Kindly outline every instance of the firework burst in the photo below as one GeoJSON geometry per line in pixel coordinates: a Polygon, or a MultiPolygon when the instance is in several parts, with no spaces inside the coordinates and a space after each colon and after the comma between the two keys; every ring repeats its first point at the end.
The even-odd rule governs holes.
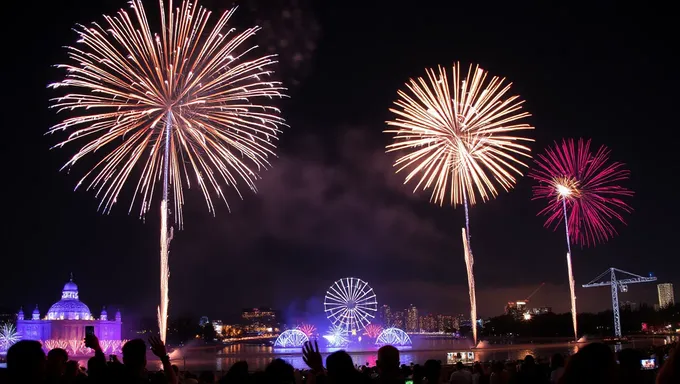
{"type": "Polygon", "coordinates": [[[0,326],[0,351],[7,351],[10,347],[21,339],[21,336],[17,332],[15,326],[11,323],[5,323],[0,326]]]}
{"type": "Polygon", "coordinates": [[[313,336],[316,333],[317,329],[314,325],[310,324],[301,324],[296,328],[305,334],[308,338],[313,336]]]}
{"type": "Polygon", "coordinates": [[[407,91],[398,91],[399,98],[390,110],[397,117],[387,123],[391,128],[383,132],[394,135],[394,142],[386,147],[388,151],[406,152],[394,162],[398,172],[408,170],[404,183],[417,179],[414,192],[420,189],[432,189],[431,200],[441,205],[448,199],[453,206],[463,205],[465,209],[466,233],[466,261],[468,268],[472,320],[476,319],[474,283],[471,267],[472,254],[470,239],[468,205],[474,205],[479,198],[483,202],[498,196],[498,187],[508,192],[515,184],[518,176],[522,175],[521,169],[527,166],[523,160],[530,157],[530,149],[526,144],[534,140],[520,135],[525,131],[534,129],[530,125],[520,122],[530,114],[522,111],[523,101],[517,96],[508,96],[512,84],[498,77],[489,77],[487,72],[477,66],[468,68],[467,76],[461,76],[460,65],[454,64],[450,81],[446,70],[442,67],[426,70],[427,78],[411,79],[406,85],[407,91]]]}
{"type": "Polygon", "coordinates": [[[370,324],[365,327],[364,331],[364,335],[369,337],[370,338],[377,338],[383,330],[384,329],[380,326],[376,324],[370,324]]]}
{"type": "Polygon", "coordinates": [[[240,33],[226,27],[234,9],[223,13],[213,25],[209,25],[210,11],[184,0],[176,9],[170,0],[167,8],[160,0],[160,34],[153,33],[141,0],[131,0],[132,15],[121,9],[116,16],[105,16],[105,25],[77,26],[80,47],[67,47],[70,64],[58,65],[67,72],[64,80],[50,85],[54,88],[68,88],[74,91],[53,100],[52,108],[69,112],[70,116],[51,128],[48,132],[70,131],[69,137],[56,146],[79,142],[81,147],[63,168],[71,168],[81,159],[99,152],[101,157],[77,184],[93,190],[101,200],[100,209],[109,213],[129,179],[135,185],[129,211],[139,202],[139,216],[144,216],[151,206],[157,181],[161,181],[161,303],[159,310],[161,338],[165,339],[168,298],[168,246],[172,237],[168,228],[168,210],[173,206],[174,220],[181,229],[184,188],[190,186],[192,178],[202,192],[209,211],[214,212],[214,196],[227,202],[223,186],[234,188],[241,196],[239,184],[254,191],[259,171],[268,167],[268,157],[274,154],[274,142],[284,122],[270,100],[282,96],[283,89],[278,82],[268,81],[274,56],[256,56],[247,41],[259,30],[251,27],[240,33]]]}
{"type": "Polygon", "coordinates": [[[534,199],[547,200],[547,206],[540,211],[539,215],[547,216],[545,226],[557,229],[565,219],[563,211],[566,203],[569,238],[570,243],[585,246],[591,246],[605,242],[617,234],[612,221],[625,222],[622,213],[629,213],[633,210],[623,199],[633,196],[633,192],[617,183],[629,178],[630,173],[622,162],[609,162],[610,152],[604,145],[595,152],[591,152],[591,140],[564,139],[561,144],[557,143],[535,159],[536,166],[528,175],[539,183],[534,188],[534,199]]]}
{"type": "Polygon", "coordinates": [[[528,175],[539,183],[534,188],[534,199],[547,200],[548,205],[540,211],[539,215],[547,216],[545,226],[555,229],[563,222],[566,236],[567,251],[566,255],[570,290],[570,298],[574,338],[578,339],[577,313],[571,243],[589,246],[604,242],[617,234],[611,220],[624,221],[621,212],[631,213],[632,209],[623,199],[633,195],[632,191],[617,184],[629,178],[629,172],[621,162],[609,162],[610,151],[603,145],[594,154],[590,149],[590,141],[568,139],[554,145],[535,159],[536,166],[528,175]]]}

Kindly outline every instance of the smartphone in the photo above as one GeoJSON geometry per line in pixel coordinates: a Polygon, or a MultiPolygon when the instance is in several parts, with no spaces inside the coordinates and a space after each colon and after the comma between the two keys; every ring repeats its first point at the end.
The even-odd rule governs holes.
{"type": "Polygon", "coordinates": [[[406,379],[405,384],[413,384],[414,383],[413,380],[407,380],[406,379]]]}
{"type": "Polygon", "coordinates": [[[642,359],[641,362],[641,368],[644,370],[652,370],[656,368],[656,364],[655,359],[651,358],[653,359],[642,359]]]}
{"type": "Polygon", "coordinates": [[[94,331],[94,326],[86,326],[85,328],[85,332],[86,336],[94,336],[95,332],[94,331]]]}

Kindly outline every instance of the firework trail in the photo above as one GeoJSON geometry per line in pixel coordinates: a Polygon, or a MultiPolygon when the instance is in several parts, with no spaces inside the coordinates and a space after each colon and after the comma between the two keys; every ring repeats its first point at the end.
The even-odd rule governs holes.
{"type": "Polygon", "coordinates": [[[0,327],[0,351],[7,351],[10,347],[21,339],[21,336],[17,332],[15,326],[11,323],[3,323],[0,327]]]}
{"type": "Polygon", "coordinates": [[[472,254],[469,249],[469,237],[466,233],[466,229],[462,227],[462,237],[466,267],[469,286],[469,292],[471,308],[471,323],[473,336],[473,340],[476,347],[477,339],[477,321],[476,298],[475,283],[473,271],[474,261],[472,254]]]}
{"type": "Polygon", "coordinates": [[[254,192],[258,172],[269,167],[268,156],[274,155],[275,141],[285,123],[278,109],[270,105],[272,98],[284,96],[280,83],[265,80],[273,73],[270,68],[275,62],[273,56],[257,56],[247,43],[259,28],[250,28],[238,33],[226,26],[235,9],[223,13],[213,25],[209,26],[210,11],[185,0],[176,8],[170,0],[167,7],[160,1],[160,34],[153,34],[141,0],[131,0],[132,16],[122,9],[116,16],[105,16],[105,25],[77,26],[81,48],[67,47],[70,63],[57,66],[66,70],[66,78],[50,87],[77,89],[53,100],[52,107],[60,111],[69,111],[72,115],[50,129],[49,133],[71,130],[70,135],[56,147],[78,141],[84,143],[63,168],[71,168],[80,159],[98,151],[100,158],[78,183],[76,188],[84,183],[101,199],[100,209],[108,214],[132,175],[135,185],[130,212],[138,201],[140,218],[148,212],[154,197],[156,181],[161,180],[161,301],[158,310],[161,339],[165,341],[168,303],[168,251],[172,233],[168,230],[171,205],[175,223],[181,228],[183,223],[184,187],[190,187],[193,178],[203,194],[209,211],[214,213],[213,194],[227,203],[223,185],[234,188],[240,197],[239,181],[254,192]]]}
{"type": "Polygon", "coordinates": [[[545,226],[555,228],[564,220],[567,249],[567,261],[572,318],[575,339],[578,339],[577,314],[574,277],[573,276],[571,243],[583,246],[589,246],[604,242],[617,234],[611,219],[625,223],[621,212],[631,213],[632,209],[622,198],[631,197],[634,192],[617,184],[629,178],[630,173],[621,162],[609,162],[610,151],[603,145],[594,154],[590,149],[590,140],[579,139],[577,144],[573,139],[564,139],[561,144],[557,143],[535,159],[536,166],[528,175],[538,183],[534,188],[534,199],[547,200],[548,205],[540,211],[539,215],[547,216],[545,226]]]}
{"type": "MultiPolygon", "coordinates": [[[[464,204],[465,214],[467,258],[471,259],[470,235],[468,205],[475,205],[478,197],[484,202],[498,195],[497,185],[507,192],[515,185],[517,176],[523,175],[519,169],[527,166],[521,159],[530,157],[530,149],[524,144],[534,140],[520,136],[521,131],[532,130],[532,126],[519,122],[530,115],[526,112],[521,112],[523,102],[516,96],[506,97],[512,84],[506,84],[504,79],[493,77],[489,80],[487,72],[477,66],[470,66],[466,76],[460,75],[460,65],[454,64],[451,84],[446,70],[442,68],[426,70],[427,78],[411,79],[406,85],[408,92],[399,91],[396,107],[389,110],[397,116],[394,120],[386,123],[393,128],[383,131],[394,135],[394,143],[387,146],[388,152],[397,151],[408,152],[396,160],[397,173],[409,168],[405,184],[415,178],[419,179],[414,190],[432,188],[431,200],[442,205],[448,193],[452,206],[464,204]]],[[[470,279],[470,290],[474,292],[474,281],[470,279]]],[[[471,311],[476,312],[475,305],[471,302],[471,311]]],[[[471,313],[472,317],[476,318],[476,313],[471,313]]]]}

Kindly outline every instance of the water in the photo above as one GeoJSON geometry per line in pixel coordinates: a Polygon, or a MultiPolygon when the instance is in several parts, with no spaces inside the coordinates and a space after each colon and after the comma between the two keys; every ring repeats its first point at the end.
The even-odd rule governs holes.
{"type": "MultiPolygon", "coordinates": [[[[400,348],[400,359],[402,364],[422,364],[429,359],[433,359],[452,364],[452,360],[447,360],[449,352],[465,352],[474,351],[474,361],[507,360],[521,360],[528,354],[538,358],[548,359],[555,353],[570,355],[576,353],[579,347],[587,344],[577,344],[566,342],[511,344],[492,344],[482,348],[470,349],[469,341],[448,339],[427,339],[414,341],[414,347],[400,348]]],[[[274,358],[280,358],[288,362],[296,368],[301,369],[307,368],[302,358],[301,349],[276,349],[267,345],[258,345],[239,344],[227,346],[216,354],[214,348],[193,348],[189,351],[185,350],[172,354],[172,361],[182,369],[186,369],[194,371],[205,370],[211,370],[219,372],[226,372],[236,361],[248,361],[250,371],[263,370],[274,358]]],[[[374,366],[377,358],[377,347],[370,345],[345,349],[357,365],[365,365],[374,366]]],[[[636,341],[624,347],[644,348],[651,345],[651,341],[636,341]]],[[[321,352],[324,359],[330,354],[338,349],[321,348],[321,352]]]]}

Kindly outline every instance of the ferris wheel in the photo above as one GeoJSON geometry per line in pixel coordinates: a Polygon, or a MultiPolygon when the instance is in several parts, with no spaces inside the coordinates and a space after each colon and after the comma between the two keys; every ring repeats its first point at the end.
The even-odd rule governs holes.
{"type": "Polygon", "coordinates": [[[377,302],[375,293],[368,283],[360,279],[351,277],[341,279],[333,283],[327,291],[324,302],[324,306],[327,317],[334,325],[345,330],[345,332],[355,334],[365,328],[375,316],[377,309],[377,302]]]}

